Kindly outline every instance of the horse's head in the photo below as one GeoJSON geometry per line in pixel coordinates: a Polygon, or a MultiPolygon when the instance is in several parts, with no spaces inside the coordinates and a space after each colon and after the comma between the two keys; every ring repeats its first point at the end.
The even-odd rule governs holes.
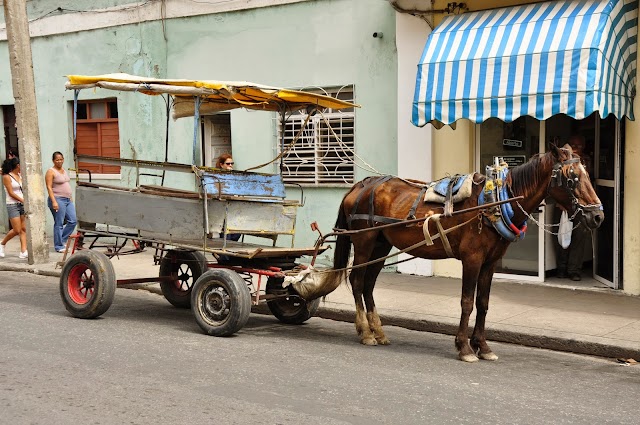
{"type": "Polygon", "coordinates": [[[586,226],[591,229],[599,227],[604,219],[601,201],[596,194],[589,177],[588,173],[579,156],[573,152],[571,146],[567,144],[560,148],[552,144],[550,148],[555,161],[549,186],[549,195],[555,199],[568,213],[572,220],[579,219],[586,226]]]}

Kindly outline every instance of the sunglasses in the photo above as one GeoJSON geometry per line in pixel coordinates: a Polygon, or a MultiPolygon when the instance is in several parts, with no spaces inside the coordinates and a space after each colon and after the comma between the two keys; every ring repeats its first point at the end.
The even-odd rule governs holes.
{"type": "Polygon", "coordinates": [[[234,162],[225,162],[224,165],[234,165],[234,162]]]}

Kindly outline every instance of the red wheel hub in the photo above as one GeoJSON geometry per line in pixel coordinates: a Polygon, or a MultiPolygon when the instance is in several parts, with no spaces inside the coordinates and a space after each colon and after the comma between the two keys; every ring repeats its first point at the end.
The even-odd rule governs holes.
{"type": "Polygon", "coordinates": [[[67,287],[67,291],[72,301],[77,304],[83,305],[89,302],[93,296],[95,283],[93,274],[87,265],[83,264],[78,264],[71,269],[68,276],[67,287]]]}

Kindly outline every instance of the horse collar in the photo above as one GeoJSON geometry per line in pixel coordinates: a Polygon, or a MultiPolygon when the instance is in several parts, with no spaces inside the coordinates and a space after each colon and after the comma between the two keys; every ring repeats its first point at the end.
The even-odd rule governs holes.
{"type": "MultiPolygon", "coordinates": [[[[486,223],[491,225],[497,232],[501,236],[505,239],[514,242],[524,238],[527,228],[526,220],[519,229],[511,220],[514,215],[513,209],[510,203],[506,202],[491,208],[483,214],[486,223]]],[[[486,167],[486,174],[485,185],[479,196],[478,203],[480,205],[509,199],[508,187],[506,183],[506,179],[508,172],[508,167],[506,163],[502,163],[486,167]]]]}

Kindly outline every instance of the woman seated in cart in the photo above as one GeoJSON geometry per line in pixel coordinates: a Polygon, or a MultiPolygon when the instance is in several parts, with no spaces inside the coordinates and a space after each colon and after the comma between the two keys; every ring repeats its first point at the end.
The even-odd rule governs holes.
{"type": "MultiPolygon", "coordinates": [[[[224,153],[218,157],[216,164],[216,168],[219,168],[223,170],[229,171],[233,171],[234,162],[232,157],[229,153],[224,153]]],[[[237,241],[241,238],[241,234],[239,233],[231,233],[226,236],[226,240],[237,241]]],[[[224,238],[224,233],[220,233],[220,238],[224,238]]],[[[220,256],[226,258],[221,258],[218,260],[223,260],[228,257],[224,256],[220,256]]]]}

